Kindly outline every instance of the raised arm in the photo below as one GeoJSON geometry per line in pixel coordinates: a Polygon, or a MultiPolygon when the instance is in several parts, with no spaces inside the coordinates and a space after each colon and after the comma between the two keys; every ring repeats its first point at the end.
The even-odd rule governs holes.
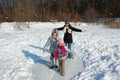
{"type": "Polygon", "coordinates": [[[64,29],[64,25],[63,27],[57,28],[55,29],[59,30],[63,30],[64,29]]]}
{"type": "Polygon", "coordinates": [[[43,53],[50,44],[50,37],[49,37],[43,49],[43,53]]]}
{"type": "Polygon", "coordinates": [[[76,29],[78,28],[71,27],[72,30],[78,32],[82,32],[82,30],[80,29],[76,29]]]}

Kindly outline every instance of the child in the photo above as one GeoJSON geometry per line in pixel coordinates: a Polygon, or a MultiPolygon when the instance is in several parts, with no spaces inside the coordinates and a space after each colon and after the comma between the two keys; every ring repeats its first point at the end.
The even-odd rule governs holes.
{"type": "Polygon", "coordinates": [[[54,56],[55,59],[58,59],[59,65],[58,71],[60,71],[61,75],[64,76],[65,74],[64,70],[65,68],[65,63],[66,55],[66,51],[72,52],[69,50],[68,49],[68,48],[64,46],[64,42],[63,39],[59,39],[58,41],[58,45],[55,51],[54,56]]]}
{"type": "Polygon", "coordinates": [[[57,42],[59,38],[58,39],[58,34],[56,30],[53,30],[52,34],[51,35],[48,39],[44,47],[43,51],[45,51],[45,50],[49,45],[50,47],[49,48],[51,55],[50,53],[50,58],[51,64],[50,69],[55,68],[53,67],[58,68],[57,64],[57,60],[54,60],[54,56],[53,58],[55,50],[57,46],[57,42]]]}

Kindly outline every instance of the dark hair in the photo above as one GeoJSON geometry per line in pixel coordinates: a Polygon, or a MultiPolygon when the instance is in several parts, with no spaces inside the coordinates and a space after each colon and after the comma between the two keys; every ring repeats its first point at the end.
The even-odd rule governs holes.
{"type": "Polygon", "coordinates": [[[65,20],[65,24],[69,24],[69,21],[67,20],[65,20]]]}
{"type": "Polygon", "coordinates": [[[56,33],[56,36],[58,36],[58,33],[57,32],[52,32],[51,35],[54,35],[52,34],[56,33]]]}
{"type": "Polygon", "coordinates": [[[52,33],[56,33],[58,36],[58,32],[57,29],[53,29],[52,32],[51,36],[52,35],[54,34],[52,33]]]}
{"type": "MultiPolygon", "coordinates": [[[[71,24],[67,23],[69,24],[68,27],[71,27],[71,24]]],[[[64,28],[66,25],[65,23],[64,28]]]]}

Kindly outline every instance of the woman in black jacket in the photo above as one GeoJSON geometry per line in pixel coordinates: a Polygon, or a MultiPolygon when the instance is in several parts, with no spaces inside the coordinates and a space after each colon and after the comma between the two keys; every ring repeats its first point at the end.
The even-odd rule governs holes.
{"type": "MultiPolygon", "coordinates": [[[[81,29],[77,29],[73,27],[67,22],[66,22],[64,26],[59,28],[55,28],[58,30],[64,30],[64,41],[66,46],[71,50],[71,46],[73,42],[72,33],[72,31],[81,32],[83,31],[81,29]]],[[[69,57],[71,57],[69,53],[68,56],[69,57]]]]}

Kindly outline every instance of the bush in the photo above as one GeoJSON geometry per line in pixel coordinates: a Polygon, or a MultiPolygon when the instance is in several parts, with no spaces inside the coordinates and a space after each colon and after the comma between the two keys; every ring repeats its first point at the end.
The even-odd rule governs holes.
{"type": "Polygon", "coordinates": [[[110,23],[106,23],[104,24],[111,28],[120,28],[120,22],[111,22],[110,23]]]}

